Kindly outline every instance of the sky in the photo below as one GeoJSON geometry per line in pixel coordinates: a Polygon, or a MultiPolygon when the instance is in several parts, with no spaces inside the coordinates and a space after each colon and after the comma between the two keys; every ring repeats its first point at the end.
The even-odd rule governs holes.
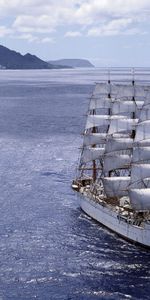
{"type": "Polygon", "coordinates": [[[45,60],[52,60],[64,58],[84,58],[90,60],[96,67],[112,67],[110,66],[131,67],[150,67],[150,0],[0,0],[0,44],[24,54],[29,53],[34,54],[45,60]]]}

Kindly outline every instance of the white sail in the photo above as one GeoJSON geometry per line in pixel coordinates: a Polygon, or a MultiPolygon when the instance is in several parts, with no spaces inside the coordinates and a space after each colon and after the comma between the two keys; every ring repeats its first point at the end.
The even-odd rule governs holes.
{"type": "Polygon", "coordinates": [[[125,138],[121,137],[123,138],[112,138],[112,139],[110,138],[107,142],[105,149],[105,153],[108,153],[116,151],[123,150],[131,149],[133,146],[133,139],[129,138],[125,138]]]}
{"type": "Polygon", "coordinates": [[[142,110],[141,111],[139,121],[142,122],[148,120],[150,120],[150,104],[148,105],[144,105],[142,110]]]}
{"type": "Polygon", "coordinates": [[[141,141],[143,140],[150,139],[150,120],[148,120],[143,122],[142,122],[138,124],[137,123],[137,128],[136,133],[135,142],[141,141]]]}
{"type": "Polygon", "coordinates": [[[106,83],[97,83],[93,92],[93,95],[102,95],[100,94],[108,95],[110,92],[110,84],[106,83]]]}
{"type": "Polygon", "coordinates": [[[147,96],[147,100],[149,97],[149,87],[147,87],[143,85],[134,85],[134,86],[131,84],[115,84],[101,83],[97,83],[94,90],[93,94],[96,95],[104,94],[106,95],[110,94],[116,98],[127,98],[132,99],[133,97],[139,99],[147,96]]]}
{"type": "Polygon", "coordinates": [[[137,183],[141,181],[146,178],[150,178],[150,164],[135,164],[132,166],[131,173],[131,184],[137,183]]]}
{"type": "Polygon", "coordinates": [[[85,134],[84,137],[83,145],[86,146],[95,145],[102,144],[106,143],[106,139],[107,135],[106,133],[92,133],[90,134],[85,134]]]}
{"type": "Polygon", "coordinates": [[[117,98],[131,98],[131,100],[134,95],[134,89],[133,85],[125,84],[112,84],[111,87],[111,95],[116,97],[117,98]]]}
{"type": "Polygon", "coordinates": [[[150,147],[136,147],[138,148],[134,148],[133,151],[133,155],[132,162],[135,163],[141,163],[143,162],[144,164],[144,160],[146,162],[148,160],[150,160],[150,147]]]}
{"type": "Polygon", "coordinates": [[[111,119],[111,123],[110,125],[109,132],[107,133],[112,134],[122,132],[126,133],[134,129],[136,125],[138,120],[136,119],[123,118],[121,119],[111,119]]]}
{"type": "MultiPolygon", "coordinates": [[[[118,139],[119,139],[122,138],[120,139],[124,138],[122,139],[130,138],[130,133],[114,133],[113,136],[113,138],[118,139]]],[[[110,135],[109,138],[111,138],[110,135]]]]}
{"type": "Polygon", "coordinates": [[[112,170],[115,170],[121,168],[128,167],[131,162],[131,157],[128,155],[121,155],[111,154],[113,155],[105,156],[104,159],[104,168],[103,166],[104,172],[107,172],[112,170]]]}
{"type": "Polygon", "coordinates": [[[126,113],[128,114],[136,111],[136,106],[135,102],[127,100],[121,101],[118,100],[118,101],[113,102],[112,110],[112,114],[114,115],[117,114],[126,113]]]}
{"type": "Polygon", "coordinates": [[[134,146],[145,147],[149,147],[150,145],[150,139],[148,139],[144,140],[138,141],[134,143],[136,145],[134,146]]]}
{"type": "MultiPolygon", "coordinates": [[[[126,79],[122,80],[122,84],[97,84],[89,107],[82,151],[80,164],[79,168],[80,172],[79,177],[74,180],[72,185],[75,190],[81,193],[81,208],[90,216],[121,235],[131,240],[150,247],[150,227],[149,223],[150,205],[150,107],[150,89],[146,90],[147,87],[136,85],[137,80],[131,84],[124,83],[126,79]]],[[[127,79],[126,69],[124,74],[127,79]]],[[[114,78],[114,82],[118,80],[114,78]]]]}
{"type": "Polygon", "coordinates": [[[98,159],[100,159],[104,153],[104,148],[88,148],[90,149],[85,148],[83,151],[81,158],[81,162],[82,164],[85,163],[98,159]]]}
{"type": "Polygon", "coordinates": [[[138,97],[136,98],[141,97],[145,98],[143,97],[145,97],[147,93],[146,89],[146,85],[145,87],[142,85],[135,85],[134,88],[134,97],[138,97]]]}
{"type": "Polygon", "coordinates": [[[90,103],[89,109],[91,110],[100,109],[98,108],[109,109],[111,106],[111,102],[109,98],[104,97],[94,98],[92,96],[90,103]]]}
{"type": "Polygon", "coordinates": [[[150,103],[150,86],[147,90],[146,88],[146,93],[144,101],[145,106],[146,105],[150,103]]]}
{"type": "Polygon", "coordinates": [[[142,108],[144,104],[144,98],[141,100],[135,98],[135,100],[136,106],[138,110],[142,109],[142,108]]]}
{"type": "Polygon", "coordinates": [[[150,210],[150,188],[145,188],[147,189],[132,189],[129,191],[129,195],[132,208],[137,211],[145,211],[150,210]]]}
{"type": "Polygon", "coordinates": [[[128,176],[124,177],[106,177],[102,178],[103,183],[104,187],[104,190],[108,198],[109,197],[120,197],[128,195],[128,191],[127,191],[130,181],[130,177],[126,177],[128,176]]]}
{"type": "Polygon", "coordinates": [[[87,119],[86,126],[85,128],[87,129],[98,126],[108,126],[110,122],[110,117],[107,115],[88,115],[87,119]]]}

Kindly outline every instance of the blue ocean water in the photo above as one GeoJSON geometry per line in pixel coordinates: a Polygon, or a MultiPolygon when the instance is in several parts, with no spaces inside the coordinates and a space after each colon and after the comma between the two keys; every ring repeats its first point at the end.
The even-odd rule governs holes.
{"type": "Polygon", "coordinates": [[[121,300],[130,299],[150,299],[150,252],[130,244],[104,228],[81,211],[76,194],[70,189],[71,181],[75,174],[82,138],[80,134],[84,128],[85,116],[89,101],[88,97],[92,91],[94,82],[99,80],[99,70],[55,70],[51,71],[0,71],[0,205],[0,300],[22,300],[26,299],[55,300],[74,300],[117,299],[121,300]]]}

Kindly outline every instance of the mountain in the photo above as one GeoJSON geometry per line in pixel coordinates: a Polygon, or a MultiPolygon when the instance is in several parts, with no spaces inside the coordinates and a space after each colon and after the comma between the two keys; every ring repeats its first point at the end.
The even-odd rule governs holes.
{"type": "Polygon", "coordinates": [[[22,55],[19,53],[15,51],[9,49],[1,45],[0,46],[0,64],[1,68],[10,69],[47,69],[62,68],[62,66],[55,65],[55,66],[49,63],[42,60],[36,56],[28,53],[26,55],[22,55]]]}
{"type": "Polygon", "coordinates": [[[1,45],[0,46],[0,69],[55,69],[70,68],[83,67],[85,68],[94,67],[88,60],[84,59],[63,59],[52,61],[46,62],[42,60],[36,56],[29,53],[23,55],[18,52],[9,49],[1,45]]]}
{"type": "Polygon", "coordinates": [[[84,59],[62,59],[58,60],[50,61],[48,62],[54,65],[56,64],[62,66],[69,66],[75,68],[81,67],[86,68],[94,67],[95,66],[91,64],[88,60],[84,59]]]}

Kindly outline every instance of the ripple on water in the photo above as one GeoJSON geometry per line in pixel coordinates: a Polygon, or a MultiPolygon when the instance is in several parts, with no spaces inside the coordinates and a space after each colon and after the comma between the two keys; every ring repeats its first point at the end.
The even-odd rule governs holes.
{"type": "Polygon", "coordinates": [[[0,300],[27,300],[31,299],[50,300],[79,300],[112,299],[116,300],[133,299],[148,300],[150,293],[149,281],[150,277],[150,253],[145,251],[126,242],[94,221],[80,210],[77,197],[70,187],[71,181],[75,174],[81,140],[79,133],[84,128],[85,120],[83,116],[88,108],[88,96],[92,90],[92,84],[99,76],[98,70],[94,72],[77,70],[73,71],[45,71],[22,71],[0,72],[0,156],[1,164],[0,173],[1,177],[0,194],[0,221],[1,225],[0,230],[1,238],[0,249],[0,300]]]}

